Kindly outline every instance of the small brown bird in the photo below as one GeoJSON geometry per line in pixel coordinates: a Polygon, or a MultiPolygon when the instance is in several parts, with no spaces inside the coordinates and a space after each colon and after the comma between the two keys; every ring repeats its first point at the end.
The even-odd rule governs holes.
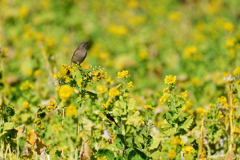
{"type": "Polygon", "coordinates": [[[81,64],[84,60],[86,58],[87,54],[86,46],[88,42],[82,42],[82,44],[81,42],[76,50],[75,50],[71,60],[72,63],[77,63],[81,64]]]}

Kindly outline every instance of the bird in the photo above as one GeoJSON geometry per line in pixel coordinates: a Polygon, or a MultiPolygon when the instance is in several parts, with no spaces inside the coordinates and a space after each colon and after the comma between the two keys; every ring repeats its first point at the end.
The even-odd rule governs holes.
{"type": "Polygon", "coordinates": [[[84,61],[87,55],[87,53],[86,46],[88,42],[82,42],[82,44],[81,42],[75,51],[74,51],[71,61],[71,63],[75,63],[80,64],[84,61]]]}

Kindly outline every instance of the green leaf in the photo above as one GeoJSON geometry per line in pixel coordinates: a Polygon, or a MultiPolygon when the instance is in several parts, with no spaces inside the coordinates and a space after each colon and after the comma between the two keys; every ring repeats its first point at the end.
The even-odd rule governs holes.
{"type": "Polygon", "coordinates": [[[12,122],[7,122],[5,123],[4,124],[4,130],[9,130],[14,129],[14,123],[12,122]]]}
{"type": "Polygon", "coordinates": [[[135,107],[136,102],[132,97],[129,101],[128,106],[128,110],[132,110],[136,108],[135,107]]]}
{"type": "Polygon", "coordinates": [[[97,94],[89,91],[86,91],[86,94],[88,94],[90,98],[94,101],[98,99],[97,94]]]}
{"type": "MultiPolygon", "coordinates": [[[[139,155],[141,155],[139,156],[143,159],[147,159],[147,157],[145,153],[136,148],[134,148],[135,152],[139,155]]],[[[135,160],[135,157],[134,158],[135,160]]]]}
{"type": "Polygon", "coordinates": [[[190,115],[180,127],[181,128],[185,130],[188,129],[191,125],[193,121],[193,119],[190,115]]]}
{"type": "Polygon", "coordinates": [[[172,119],[173,121],[172,115],[168,112],[166,112],[166,120],[172,124],[172,119]]]}
{"type": "Polygon", "coordinates": [[[133,158],[136,154],[137,153],[133,150],[132,149],[128,155],[128,160],[132,160],[133,158]]]}
{"type": "Polygon", "coordinates": [[[175,134],[178,126],[176,123],[175,127],[168,123],[166,119],[165,119],[162,124],[161,129],[161,136],[171,136],[175,134]]]}
{"type": "Polygon", "coordinates": [[[163,139],[160,135],[154,135],[153,138],[153,142],[151,146],[149,148],[150,150],[157,149],[160,143],[163,139]]]}
{"type": "Polygon", "coordinates": [[[104,155],[107,159],[108,160],[113,160],[114,158],[114,152],[107,149],[99,149],[97,155],[99,157],[104,157],[104,155]]]}
{"type": "Polygon", "coordinates": [[[124,145],[126,144],[124,138],[125,137],[121,134],[117,134],[117,140],[119,138],[124,145]]]}

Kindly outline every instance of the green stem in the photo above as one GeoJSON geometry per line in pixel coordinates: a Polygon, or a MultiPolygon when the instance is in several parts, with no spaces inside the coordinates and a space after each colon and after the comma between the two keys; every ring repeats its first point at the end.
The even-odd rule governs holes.
{"type": "Polygon", "coordinates": [[[64,109],[63,107],[62,119],[62,127],[64,123],[64,116],[65,112],[64,114],[64,109]]]}

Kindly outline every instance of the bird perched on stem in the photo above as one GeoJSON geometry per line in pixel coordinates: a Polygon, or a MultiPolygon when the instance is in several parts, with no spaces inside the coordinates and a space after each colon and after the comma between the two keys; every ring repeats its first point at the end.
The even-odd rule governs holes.
{"type": "Polygon", "coordinates": [[[88,42],[83,42],[81,43],[80,43],[76,50],[75,50],[71,60],[72,63],[76,63],[81,64],[84,60],[86,58],[87,54],[86,46],[88,42]]]}

